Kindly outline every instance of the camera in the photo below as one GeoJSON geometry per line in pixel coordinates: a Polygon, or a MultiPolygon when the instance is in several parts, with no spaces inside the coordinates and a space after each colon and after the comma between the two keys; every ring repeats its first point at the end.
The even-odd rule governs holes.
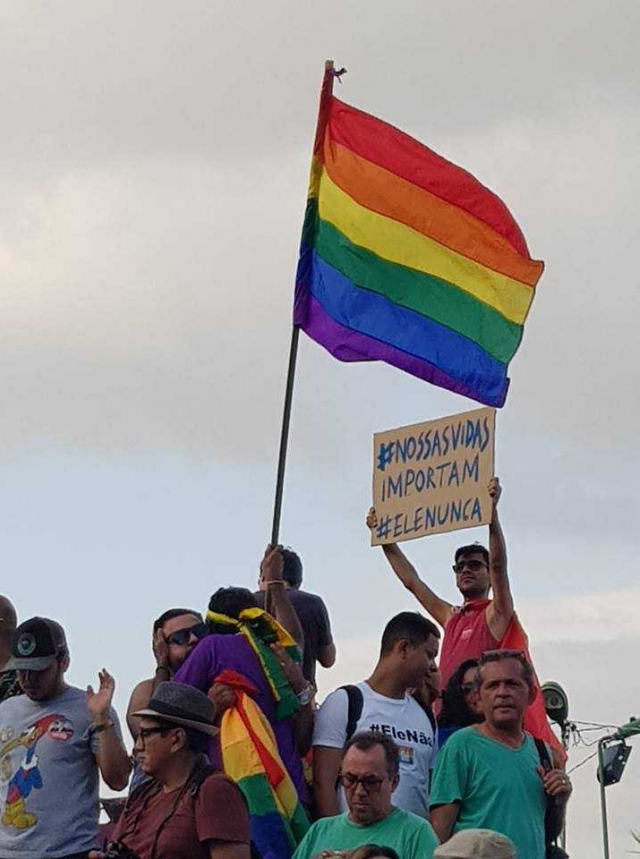
{"type": "Polygon", "coordinates": [[[124,845],[118,842],[111,842],[109,845],[107,850],[104,855],[104,859],[139,859],[139,857],[132,851],[124,845]]]}

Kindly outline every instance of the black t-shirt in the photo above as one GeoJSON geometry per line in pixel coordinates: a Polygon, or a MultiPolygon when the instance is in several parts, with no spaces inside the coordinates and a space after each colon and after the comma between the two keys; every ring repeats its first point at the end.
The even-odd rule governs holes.
{"type": "MultiPolygon", "coordinates": [[[[306,679],[315,684],[316,662],[320,649],[333,643],[328,613],[325,605],[321,597],[311,593],[291,588],[287,592],[290,600],[298,616],[304,635],[304,649],[302,669],[306,679]]],[[[265,592],[256,592],[259,607],[264,608],[265,592]]]]}

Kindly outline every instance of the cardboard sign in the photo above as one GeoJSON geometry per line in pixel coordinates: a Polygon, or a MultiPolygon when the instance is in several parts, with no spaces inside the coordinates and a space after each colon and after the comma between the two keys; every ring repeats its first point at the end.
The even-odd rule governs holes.
{"type": "Polygon", "coordinates": [[[374,434],[373,503],[376,510],[378,525],[372,532],[372,545],[409,540],[433,534],[483,525],[490,523],[492,504],[486,487],[494,474],[495,409],[484,408],[432,421],[398,428],[374,434]]]}

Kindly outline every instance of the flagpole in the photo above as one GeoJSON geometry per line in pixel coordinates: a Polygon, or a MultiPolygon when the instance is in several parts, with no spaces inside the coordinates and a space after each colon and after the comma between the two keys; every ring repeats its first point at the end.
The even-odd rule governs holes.
{"type": "MultiPolygon", "coordinates": [[[[279,540],[279,536],[287,453],[292,402],[298,351],[299,327],[294,323],[292,328],[283,412],[276,482],[271,538],[271,545],[276,545],[279,540]]],[[[325,66],[314,145],[314,161],[311,172],[311,182],[317,181],[317,161],[322,161],[322,150],[325,130],[335,74],[333,61],[327,60],[325,66]]]]}

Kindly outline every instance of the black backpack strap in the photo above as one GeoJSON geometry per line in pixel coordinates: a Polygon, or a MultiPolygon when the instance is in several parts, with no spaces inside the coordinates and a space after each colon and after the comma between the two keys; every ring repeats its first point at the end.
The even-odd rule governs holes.
{"type": "Polygon", "coordinates": [[[541,764],[546,773],[547,772],[553,769],[553,765],[547,744],[539,738],[533,737],[541,764]]]}
{"type": "Polygon", "coordinates": [[[424,703],[415,693],[412,697],[421,708],[429,720],[433,731],[434,737],[434,741],[436,735],[437,727],[437,723],[435,715],[431,706],[424,703]]]}
{"type": "Polygon", "coordinates": [[[345,744],[348,742],[355,732],[363,710],[363,695],[361,690],[355,685],[347,685],[338,687],[346,691],[348,699],[348,712],[346,729],[345,744]]]}

